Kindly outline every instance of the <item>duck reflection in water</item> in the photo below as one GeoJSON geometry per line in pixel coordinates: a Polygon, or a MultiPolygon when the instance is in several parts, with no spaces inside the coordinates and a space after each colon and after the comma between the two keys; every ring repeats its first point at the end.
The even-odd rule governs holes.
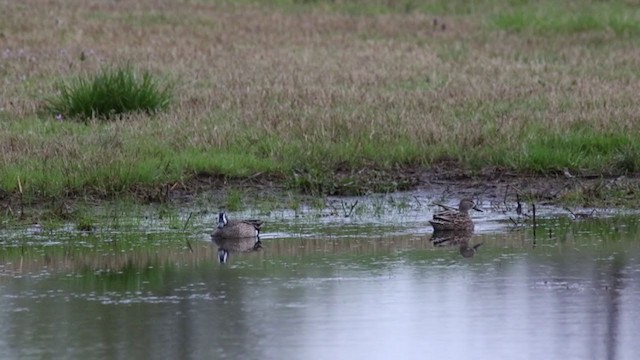
{"type": "Polygon", "coordinates": [[[229,252],[248,252],[258,250],[262,248],[262,244],[260,240],[260,232],[263,222],[259,220],[229,220],[224,212],[220,212],[218,216],[218,223],[217,227],[211,235],[211,239],[218,247],[218,258],[220,263],[226,263],[229,256],[229,252]]]}
{"type": "Polygon", "coordinates": [[[462,257],[469,258],[475,256],[478,250],[483,244],[482,242],[477,244],[471,244],[472,232],[464,232],[446,231],[444,232],[435,232],[430,239],[434,246],[439,247],[458,247],[462,257]]]}

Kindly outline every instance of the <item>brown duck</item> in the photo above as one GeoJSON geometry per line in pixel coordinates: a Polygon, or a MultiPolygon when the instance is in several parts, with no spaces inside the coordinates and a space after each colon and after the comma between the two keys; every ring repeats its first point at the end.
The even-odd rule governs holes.
{"type": "Polygon", "coordinates": [[[428,222],[434,227],[434,232],[439,231],[465,231],[470,232],[474,230],[474,224],[468,212],[471,208],[477,211],[483,211],[469,198],[463,198],[460,202],[457,210],[441,205],[446,208],[446,210],[433,214],[433,219],[428,222]]]}

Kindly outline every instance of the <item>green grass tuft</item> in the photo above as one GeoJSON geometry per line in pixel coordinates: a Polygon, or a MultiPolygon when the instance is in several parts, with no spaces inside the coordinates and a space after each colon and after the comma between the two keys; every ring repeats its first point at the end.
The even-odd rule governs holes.
{"type": "Polygon", "coordinates": [[[90,77],[80,77],[68,82],[62,82],[58,85],[59,93],[56,97],[48,100],[49,109],[52,113],[66,117],[80,118],[86,120],[93,118],[99,118],[108,119],[125,113],[136,112],[154,113],[166,109],[172,100],[171,88],[169,84],[162,84],[148,72],[138,73],[130,66],[113,68],[107,67],[102,69],[100,73],[90,77]]]}

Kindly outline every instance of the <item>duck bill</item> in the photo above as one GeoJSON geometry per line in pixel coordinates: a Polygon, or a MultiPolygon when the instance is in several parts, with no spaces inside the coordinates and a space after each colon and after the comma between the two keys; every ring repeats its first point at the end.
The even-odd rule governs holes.
{"type": "Polygon", "coordinates": [[[475,211],[483,212],[482,208],[481,210],[477,205],[473,205],[475,206],[471,209],[477,210],[475,211]]]}

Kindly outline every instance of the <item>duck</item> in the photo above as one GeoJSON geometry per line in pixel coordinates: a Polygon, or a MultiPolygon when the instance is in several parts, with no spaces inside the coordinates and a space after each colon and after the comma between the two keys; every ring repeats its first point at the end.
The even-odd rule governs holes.
{"type": "Polygon", "coordinates": [[[246,252],[258,250],[263,247],[260,238],[260,230],[264,222],[259,220],[229,220],[224,212],[218,213],[218,225],[211,235],[212,240],[218,247],[218,259],[220,263],[226,263],[229,256],[229,252],[246,252]]]}
{"type": "Polygon", "coordinates": [[[443,205],[439,205],[445,208],[445,210],[434,214],[433,219],[428,222],[434,227],[434,232],[441,231],[461,231],[472,232],[474,229],[474,224],[468,212],[471,209],[482,212],[483,210],[478,207],[469,197],[461,199],[457,210],[443,205]]]}

